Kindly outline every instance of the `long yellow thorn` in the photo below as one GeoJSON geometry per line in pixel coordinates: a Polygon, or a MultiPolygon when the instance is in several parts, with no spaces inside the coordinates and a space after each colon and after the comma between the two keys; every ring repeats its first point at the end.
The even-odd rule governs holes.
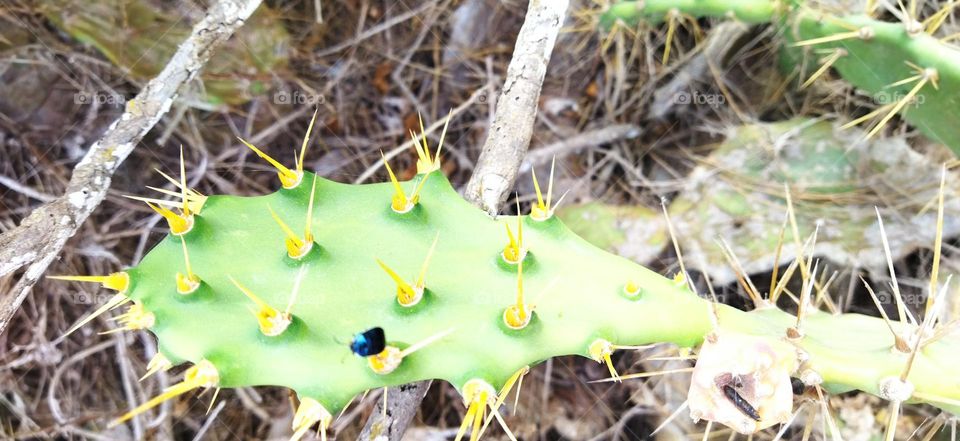
{"type": "Polygon", "coordinates": [[[262,300],[251,291],[239,283],[232,276],[227,276],[232,283],[258,307],[256,309],[250,308],[257,320],[260,331],[265,335],[270,337],[279,335],[283,333],[291,323],[291,316],[287,313],[282,313],[262,300]]]}
{"type": "Polygon", "coordinates": [[[312,233],[313,213],[316,190],[317,175],[315,175],[312,183],[307,212],[306,217],[306,221],[304,238],[305,242],[313,242],[314,238],[312,233]]]}
{"type": "Polygon", "coordinates": [[[319,429],[323,441],[326,441],[326,432],[332,421],[332,416],[317,400],[307,397],[301,399],[293,419],[292,426],[294,433],[289,441],[299,441],[310,429],[315,424],[320,423],[319,429]]]}
{"type": "Polygon", "coordinates": [[[188,233],[192,229],[193,225],[192,216],[182,216],[165,207],[155,205],[149,202],[146,202],[148,206],[167,221],[171,234],[176,235],[180,235],[188,233]]]}
{"type": "Polygon", "coordinates": [[[439,231],[435,236],[435,238],[425,258],[416,282],[415,287],[421,291],[425,289],[425,280],[426,274],[428,267],[437,245],[439,237],[439,231]]]}
{"type": "Polygon", "coordinates": [[[891,321],[886,313],[872,287],[867,282],[862,276],[860,278],[866,288],[883,319],[894,338],[896,350],[906,353],[910,351],[909,345],[907,343],[894,329],[891,321]]]}
{"type": "Polygon", "coordinates": [[[937,289],[942,248],[943,227],[944,217],[944,202],[946,171],[946,166],[944,165],[941,170],[941,177],[938,195],[938,205],[936,229],[936,233],[934,247],[934,255],[931,268],[931,272],[928,296],[925,308],[926,314],[932,314],[933,303],[937,289]]]}
{"type": "Polygon", "coordinates": [[[188,250],[183,236],[180,236],[184,258],[186,275],[179,272],[176,273],[176,284],[177,292],[181,294],[190,294],[200,287],[200,279],[197,275],[193,273],[188,250]]]}
{"type": "Polygon", "coordinates": [[[407,282],[395,271],[380,259],[375,259],[379,265],[397,285],[397,295],[398,303],[404,306],[412,306],[419,302],[423,292],[419,292],[414,287],[407,282]]]}
{"type": "Polygon", "coordinates": [[[833,52],[822,60],[822,64],[800,87],[800,91],[811,85],[814,81],[827,72],[834,63],[842,57],[847,55],[847,51],[842,48],[836,48],[833,52]]]}
{"type": "Polygon", "coordinates": [[[666,13],[667,23],[667,30],[664,53],[662,61],[662,65],[666,65],[668,62],[674,35],[678,19],[679,12],[676,8],[672,8],[666,13]]]}
{"type": "Polygon", "coordinates": [[[201,387],[207,388],[216,386],[219,382],[219,375],[215,367],[208,360],[202,360],[187,370],[184,375],[184,380],[176,384],[165,389],[163,393],[149,400],[145,403],[133,409],[110,423],[108,427],[114,427],[168,400],[176,397],[182,394],[201,387]]]}
{"type": "Polygon", "coordinates": [[[800,41],[792,44],[793,47],[799,47],[815,45],[832,42],[840,41],[848,39],[857,38],[867,40],[871,39],[875,34],[872,28],[864,27],[854,31],[843,32],[832,35],[800,41]]]}
{"type": "MultiPolygon", "coordinates": [[[[387,169],[390,180],[394,188],[394,194],[391,200],[391,208],[398,213],[405,213],[410,211],[417,202],[408,199],[390,165],[382,151],[381,154],[385,168],[387,169]]],[[[419,187],[417,191],[419,193],[419,187]]]]}
{"type": "Polygon", "coordinates": [[[190,208],[188,202],[188,196],[186,178],[185,164],[183,152],[183,147],[181,143],[180,150],[180,182],[182,206],[181,208],[184,218],[191,215],[190,208]]]}
{"type": "Polygon", "coordinates": [[[455,328],[450,328],[448,329],[437,333],[409,346],[401,351],[400,354],[401,358],[408,356],[440,340],[451,334],[455,331],[455,328]]]}
{"type": "Polygon", "coordinates": [[[72,326],[65,332],[61,338],[67,337],[81,327],[92,321],[97,317],[132,300],[121,293],[118,293],[111,297],[108,301],[86,317],[72,326]]]}
{"type": "Polygon", "coordinates": [[[278,224],[286,236],[284,243],[289,257],[295,259],[301,259],[309,252],[312,247],[312,241],[305,241],[296,235],[293,231],[277,214],[268,204],[268,208],[273,218],[278,224]]]}
{"type": "Polygon", "coordinates": [[[128,273],[120,271],[112,273],[108,275],[60,275],[46,276],[46,278],[58,280],[85,282],[93,282],[100,283],[103,287],[123,293],[129,288],[130,279],[128,273]]]}
{"type": "Polygon", "coordinates": [[[296,167],[296,175],[303,177],[304,163],[305,157],[309,141],[319,109],[320,108],[316,108],[314,113],[308,126],[308,129],[304,137],[299,155],[297,158],[296,167]]]}
{"type": "Polygon", "coordinates": [[[278,176],[284,189],[290,189],[294,188],[299,184],[302,177],[302,174],[292,170],[281,164],[273,158],[265,153],[255,146],[243,139],[238,137],[241,142],[256,153],[256,154],[269,163],[278,171],[278,176]]]}
{"type": "Polygon", "coordinates": [[[939,10],[923,21],[923,25],[927,34],[933,35],[945,21],[952,11],[958,4],[956,1],[951,0],[939,10]]]}
{"type": "Polygon", "coordinates": [[[620,382],[624,380],[640,378],[645,378],[663,375],[667,375],[677,373],[681,373],[692,372],[694,368],[683,368],[652,372],[647,372],[623,375],[619,375],[618,378],[610,378],[591,381],[591,383],[614,382],[612,381],[620,382]]]}
{"type": "Polygon", "coordinates": [[[146,373],[138,380],[142,382],[145,379],[161,371],[166,371],[173,367],[172,362],[165,356],[161,353],[157,352],[148,363],[146,373]]]}
{"type": "Polygon", "coordinates": [[[872,130],[865,135],[864,139],[869,139],[880,131],[893,116],[899,112],[914,98],[923,86],[930,82],[936,87],[938,79],[938,72],[934,69],[930,68],[924,70],[917,83],[902,99],[898,100],[888,114],[883,117],[874,127],[872,130]]]}

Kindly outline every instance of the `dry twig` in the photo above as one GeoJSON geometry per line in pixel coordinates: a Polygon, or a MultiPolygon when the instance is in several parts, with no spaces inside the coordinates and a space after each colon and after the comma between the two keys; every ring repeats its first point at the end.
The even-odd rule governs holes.
{"type": "Polygon", "coordinates": [[[567,0],[530,1],[524,23],[519,33],[502,91],[497,102],[496,114],[480,154],[477,165],[466,187],[464,197],[486,211],[491,215],[495,215],[509,191],[513,188],[521,163],[525,156],[532,136],[541,88],[556,38],[563,23],[568,4],[567,0]]]}

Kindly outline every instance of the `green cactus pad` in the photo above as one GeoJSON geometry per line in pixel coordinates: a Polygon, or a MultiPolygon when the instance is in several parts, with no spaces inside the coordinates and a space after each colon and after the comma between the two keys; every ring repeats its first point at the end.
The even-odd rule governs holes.
{"type": "MultiPolygon", "coordinates": [[[[302,397],[314,398],[335,414],[356,395],[367,390],[427,379],[443,379],[460,388],[470,379],[482,379],[499,388],[518,368],[570,353],[588,357],[588,346],[599,337],[622,346],[671,341],[683,347],[697,346],[712,329],[710,303],[691,292],[686,286],[593,246],[572,233],[556,217],[540,222],[523,216],[523,246],[529,251],[522,270],[526,302],[536,305],[534,320],[523,330],[510,330],[502,322],[503,311],[516,301],[517,266],[504,263],[499,256],[507,242],[505,223],[517,232],[517,217],[491,218],[462,199],[443,176],[434,171],[424,186],[417,207],[402,215],[390,210],[392,188],[389,184],[347,185],[318,178],[312,224],[316,245],[300,262],[287,256],[283,233],[269,213],[271,208],[294,230],[303,229],[311,190],[308,184],[258,197],[210,196],[185,239],[194,273],[203,281],[198,291],[187,295],[177,293],[174,276],[185,269],[180,236],[168,236],[129,271],[130,286],[125,294],[156,316],[150,331],[158,337],[160,351],[174,363],[208,361],[218,369],[220,387],[271,385],[292,388],[302,397]],[[452,332],[405,358],[396,370],[384,376],[373,372],[364,359],[351,353],[349,343],[353,335],[376,325],[384,328],[389,343],[402,348],[447,331],[452,332]],[[229,280],[230,276],[275,308],[284,310],[301,266],[306,268],[290,327],[274,338],[261,334],[251,308],[255,305],[229,280]],[[411,309],[397,305],[397,286],[377,264],[379,258],[410,282],[415,278],[434,239],[440,237],[426,274],[426,294],[422,301],[411,309]],[[628,281],[641,287],[636,299],[623,294],[628,281]]],[[[805,337],[795,342],[808,359],[802,368],[817,371],[830,391],[861,390],[877,394],[881,379],[899,374],[907,355],[892,351],[893,338],[882,320],[861,315],[812,313],[806,318],[805,337]]],[[[923,347],[910,377],[917,391],[954,400],[960,399],[960,383],[941,374],[955,365],[960,339],[955,333],[923,347]]],[[[718,304],[721,328],[781,340],[796,318],[772,307],[747,313],[718,304]]],[[[954,404],[934,402],[938,407],[957,412],[954,404]]],[[[314,176],[308,173],[302,182],[310,183],[314,176]]],[[[404,189],[415,187],[415,182],[404,182],[404,189]]]]}
{"type": "MultiPolygon", "coordinates": [[[[912,100],[899,110],[899,115],[930,138],[951,148],[955,154],[960,155],[960,126],[954,123],[954,113],[960,103],[960,49],[924,32],[923,25],[911,33],[902,22],[887,22],[866,16],[854,14],[841,16],[816,9],[812,2],[789,2],[774,0],[741,0],[735,1],[689,0],[676,2],[666,1],[625,1],[616,3],[600,16],[600,26],[606,28],[617,22],[633,25],[641,21],[658,24],[664,21],[668,11],[675,10],[681,14],[696,17],[733,18],[751,24],[769,22],[783,28],[785,40],[789,44],[846,34],[862,29],[870,36],[863,38],[853,37],[813,44],[808,47],[823,51],[841,48],[848,54],[840,57],[831,66],[849,83],[875,97],[879,104],[889,104],[906,98],[917,81],[896,84],[918,74],[907,62],[921,69],[934,69],[938,77],[937,86],[930,82],[923,85],[912,100]]],[[[784,54],[787,59],[798,60],[795,48],[785,47],[784,54]]],[[[809,53],[808,60],[815,70],[820,55],[809,53]]]]}

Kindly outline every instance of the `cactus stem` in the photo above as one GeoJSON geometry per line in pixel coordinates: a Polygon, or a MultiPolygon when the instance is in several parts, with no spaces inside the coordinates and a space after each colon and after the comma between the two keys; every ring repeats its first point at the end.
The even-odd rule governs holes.
{"type": "MultiPolygon", "coordinates": [[[[249,309],[257,319],[260,331],[265,335],[272,337],[282,334],[290,324],[292,320],[289,310],[292,305],[293,299],[288,306],[288,310],[282,313],[266,303],[257,296],[251,291],[239,283],[233,277],[228,276],[229,280],[252,301],[256,304],[256,309],[251,306],[249,309]]],[[[296,292],[296,288],[291,298],[295,298],[296,292]]]]}
{"type": "Polygon", "coordinates": [[[122,293],[118,293],[113,296],[103,305],[83,319],[69,328],[61,338],[68,336],[97,317],[132,300],[122,293]]]}
{"type": "Polygon", "coordinates": [[[180,236],[184,257],[186,274],[178,272],[176,274],[176,288],[178,293],[185,295],[191,294],[199,288],[201,280],[195,273],[193,273],[189,257],[188,249],[186,245],[184,237],[180,236]]]}
{"type": "MultiPolygon", "coordinates": [[[[292,170],[281,164],[273,158],[255,146],[243,139],[238,137],[239,141],[252,150],[260,157],[272,165],[277,171],[278,176],[284,189],[292,189],[298,186],[304,173],[292,170]]],[[[298,166],[302,159],[298,158],[298,166]]]]}
{"type": "Polygon", "coordinates": [[[843,32],[827,36],[800,41],[792,44],[791,46],[796,47],[811,46],[825,43],[834,42],[855,38],[863,40],[871,40],[875,35],[875,31],[870,27],[865,26],[853,31],[843,32]]]}
{"type": "Polygon", "coordinates": [[[142,304],[134,303],[128,307],[126,312],[111,319],[111,321],[115,321],[121,324],[121,327],[102,332],[101,335],[105,335],[123,331],[146,329],[152,327],[155,323],[155,317],[153,313],[146,310],[142,304]]]}
{"type": "MultiPolygon", "coordinates": [[[[286,236],[284,243],[289,257],[296,260],[301,259],[309,253],[313,246],[312,235],[309,231],[311,222],[308,217],[306,231],[309,236],[303,239],[296,235],[293,231],[276,213],[268,204],[268,208],[273,218],[282,229],[286,236]]],[[[312,212],[312,203],[307,213],[312,212]]]]}
{"type": "Polygon", "coordinates": [[[518,264],[517,281],[516,300],[515,304],[509,306],[503,313],[503,320],[506,326],[514,330],[524,329],[530,323],[535,307],[533,304],[528,304],[524,302],[523,278],[523,262],[521,259],[518,264]]]}
{"type": "Polygon", "coordinates": [[[109,424],[109,427],[114,427],[168,400],[198,388],[208,388],[216,386],[219,382],[219,374],[213,364],[206,360],[201,360],[195,365],[186,370],[182,381],[167,388],[160,394],[137,407],[131,410],[109,424]]]}
{"type": "Polygon", "coordinates": [[[310,429],[314,425],[319,423],[319,430],[322,441],[327,441],[326,432],[333,419],[331,413],[322,405],[317,400],[307,397],[301,399],[293,419],[292,426],[294,433],[289,441],[299,441],[310,429]]]}
{"type": "Polygon", "coordinates": [[[817,79],[829,70],[834,63],[842,57],[848,55],[848,52],[842,48],[836,48],[827,56],[821,60],[821,66],[801,85],[799,89],[802,90],[808,87],[817,79]]]}
{"type": "Polygon", "coordinates": [[[148,363],[146,373],[138,380],[142,382],[145,379],[161,371],[166,371],[173,367],[173,363],[165,356],[161,353],[157,352],[148,363]]]}
{"type": "Polygon", "coordinates": [[[165,218],[170,229],[171,234],[176,235],[182,235],[190,232],[194,225],[194,219],[192,214],[187,214],[183,215],[175,213],[171,210],[163,206],[155,205],[149,202],[145,203],[158,214],[165,218]]]}
{"type": "Polygon", "coordinates": [[[543,198],[539,184],[536,176],[535,169],[531,169],[533,183],[537,198],[537,203],[531,209],[530,217],[534,220],[539,221],[543,221],[548,220],[553,214],[555,208],[551,206],[552,200],[552,195],[556,157],[554,157],[551,163],[550,176],[549,176],[546,200],[543,198]]]}

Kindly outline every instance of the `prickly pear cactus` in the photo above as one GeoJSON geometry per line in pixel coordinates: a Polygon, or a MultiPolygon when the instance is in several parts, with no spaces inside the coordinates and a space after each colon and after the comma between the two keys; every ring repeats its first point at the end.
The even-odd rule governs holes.
{"type": "Polygon", "coordinates": [[[157,337],[160,354],[150,362],[148,374],[190,362],[182,381],[116,420],[120,422],[164,401],[195,389],[269,385],[293,388],[301,402],[293,423],[295,440],[317,423],[325,431],[334,415],[364,391],[427,379],[442,379],[455,385],[463,394],[467,412],[458,439],[471,427],[475,440],[529,366],[555,356],[578,354],[609,365],[614,382],[645,374],[618,374],[609,359],[613,351],[666,341],[689,349],[705,345],[694,372],[690,407],[695,417],[718,421],[747,434],[786,420],[793,406],[793,395],[783,393],[793,375],[819,391],[840,392],[857,389],[898,401],[922,401],[952,412],[960,410],[960,383],[946,373],[956,365],[960,336],[929,318],[921,323],[890,323],[868,316],[807,311],[799,319],[761,300],[756,311],[745,312],[708,301],[694,293],[682,274],[671,279],[593,246],[571,232],[553,215],[552,188],[540,195],[531,215],[492,218],[463,200],[439,171],[439,162],[425,146],[418,148],[420,174],[410,181],[379,184],[346,186],[301,170],[306,142],[297,167],[288,169],[251,145],[278,168],[282,188],[274,194],[251,197],[200,195],[178,180],[180,202],[146,200],[167,219],[172,232],[151,250],[137,266],[108,276],[61,278],[100,282],[118,294],[81,324],[107,310],[127,305],[118,329],[147,329],[157,337]],[[386,348],[365,358],[352,353],[350,344],[355,335],[375,326],[386,331],[386,348]],[[738,353],[733,361],[716,354],[738,353]]]}
{"type": "MultiPolygon", "coordinates": [[[[960,102],[960,49],[946,38],[938,38],[936,34],[955,6],[948,1],[942,9],[926,18],[918,18],[915,10],[898,10],[899,22],[889,22],[872,17],[880,14],[878,3],[872,1],[837,7],[842,13],[816,2],[775,0],[692,0],[688,1],[649,0],[645,1],[623,1],[616,3],[600,16],[600,25],[609,29],[617,23],[632,25],[642,21],[653,24],[668,23],[668,33],[665,54],[669,54],[673,30],[679,23],[701,17],[727,18],[751,24],[771,23],[781,28],[789,49],[804,48],[810,65],[816,65],[800,87],[806,87],[832,67],[851,84],[875,97],[881,105],[876,110],[849,122],[850,126],[872,121],[867,137],[875,136],[893,117],[898,114],[932,139],[950,147],[955,154],[960,154],[960,128],[954,123],[953,114],[960,102]]],[[[784,51],[787,59],[798,58],[792,51],[784,51]]]]}

